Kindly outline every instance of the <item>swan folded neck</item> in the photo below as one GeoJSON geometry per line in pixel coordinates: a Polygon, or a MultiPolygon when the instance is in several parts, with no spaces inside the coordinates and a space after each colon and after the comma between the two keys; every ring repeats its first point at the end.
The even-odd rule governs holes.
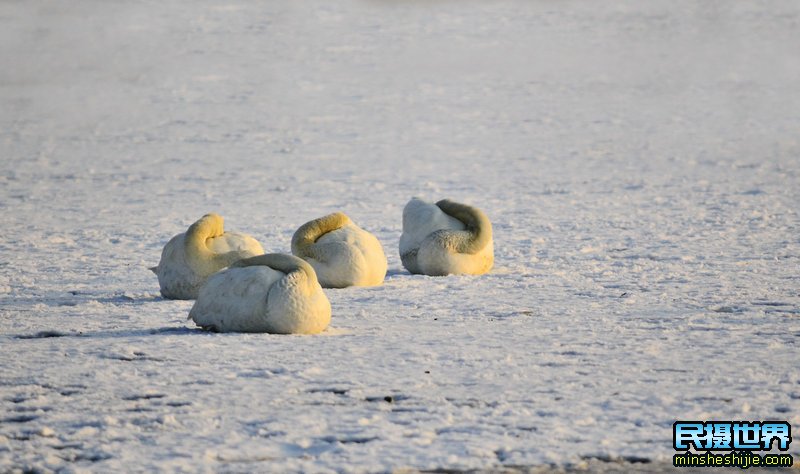
{"type": "Polygon", "coordinates": [[[252,266],[267,266],[273,269],[284,273],[288,276],[293,276],[299,279],[299,286],[306,294],[310,294],[314,291],[317,278],[315,271],[309,264],[300,258],[291,255],[274,253],[261,255],[239,260],[230,265],[233,268],[240,268],[252,266]]]}
{"type": "Polygon", "coordinates": [[[492,226],[487,216],[480,210],[471,206],[444,199],[435,204],[444,212],[462,222],[465,226],[466,230],[469,234],[469,238],[457,239],[453,241],[455,246],[454,250],[460,253],[475,254],[487,246],[492,240],[492,226]]]}
{"type": "Polygon", "coordinates": [[[206,215],[190,226],[185,235],[184,248],[187,262],[193,269],[199,273],[208,275],[231,264],[238,259],[238,254],[234,252],[219,254],[212,251],[208,245],[208,240],[224,235],[224,220],[219,214],[211,213],[206,215]]]}
{"type": "Polygon", "coordinates": [[[308,222],[300,227],[293,235],[291,245],[292,253],[299,257],[312,258],[317,258],[312,246],[320,237],[327,233],[338,229],[348,225],[351,221],[348,216],[340,212],[336,212],[308,222]]]}

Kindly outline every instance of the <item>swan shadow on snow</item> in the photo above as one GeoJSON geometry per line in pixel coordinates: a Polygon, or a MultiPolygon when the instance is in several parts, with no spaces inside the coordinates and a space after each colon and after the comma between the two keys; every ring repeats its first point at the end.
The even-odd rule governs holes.
{"type": "Polygon", "coordinates": [[[60,337],[75,338],[96,338],[100,339],[109,338],[119,338],[153,336],[188,335],[209,334],[200,328],[178,327],[162,327],[160,328],[124,330],[94,331],[78,331],[80,332],[68,331],[45,330],[30,334],[8,335],[14,339],[20,339],[24,340],[33,339],[60,338],[60,337]]]}
{"type": "Polygon", "coordinates": [[[130,305],[135,306],[150,303],[154,303],[166,301],[166,299],[159,295],[137,296],[131,296],[124,294],[119,294],[107,295],[87,293],[79,291],[68,291],[69,296],[60,296],[26,297],[9,299],[7,302],[0,303],[0,308],[12,308],[18,311],[24,311],[29,309],[18,307],[21,306],[43,304],[52,307],[63,307],[76,306],[91,303],[112,304],[118,306],[125,306],[130,305]]]}
{"type": "Polygon", "coordinates": [[[387,279],[391,277],[398,276],[412,276],[414,275],[404,269],[388,269],[386,275],[387,279]]]}

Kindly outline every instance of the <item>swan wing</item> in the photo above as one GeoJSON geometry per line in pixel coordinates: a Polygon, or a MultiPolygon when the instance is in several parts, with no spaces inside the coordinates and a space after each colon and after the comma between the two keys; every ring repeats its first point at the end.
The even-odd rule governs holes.
{"type": "Polygon", "coordinates": [[[212,275],[200,291],[197,299],[188,316],[199,326],[221,332],[268,332],[268,295],[270,290],[285,274],[266,266],[253,266],[244,268],[230,268],[212,275]]]}

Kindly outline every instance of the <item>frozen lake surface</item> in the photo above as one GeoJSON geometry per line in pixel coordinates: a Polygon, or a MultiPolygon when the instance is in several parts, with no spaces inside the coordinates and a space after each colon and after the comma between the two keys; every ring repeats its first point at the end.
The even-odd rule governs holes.
{"type": "Polygon", "coordinates": [[[364,0],[335,2],[1,2],[0,7],[0,198],[3,228],[0,263],[0,470],[29,469],[43,471],[350,472],[602,466],[635,461],[664,465],[672,456],[672,423],[677,420],[786,420],[800,429],[800,3],[788,1],[430,2],[364,0]],[[382,287],[326,290],[334,311],[329,330],[312,337],[204,333],[185,320],[192,302],[163,300],[152,272],[165,242],[210,210],[225,215],[227,229],[252,234],[268,252],[288,252],[293,231],[309,219],[340,210],[381,239],[389,260],[389,273],[382,287]],[[496,267],[486,276],[434,278],[407,274],[397,252],[403,206],[413,195],[434,201],[445,197],[482,207],[494,223],[496,267]]]}

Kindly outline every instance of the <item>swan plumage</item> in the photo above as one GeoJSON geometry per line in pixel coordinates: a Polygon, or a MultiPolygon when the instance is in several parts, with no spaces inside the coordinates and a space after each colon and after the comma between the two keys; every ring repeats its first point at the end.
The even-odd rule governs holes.
{"type": "Polygon", "coordinates": [[[380,286],[384,280],[387,269],[387,260],[381,244],[376,237],[358,226],[345,213],[337,212],[308,222],[300,227],[292,237],[292,253],[308,262],[314,269],[321,285],[326,288],[341,288],[351,286],[380,286]]]}
{"type": "Polygon", "coordinates": [[[224,231],[224,219],[218,214],[211,213],[204,216],[190,226],[186,232],[174,236],[164,247],[159,264],[151,269],[158,277],[161,293],[165,298],[176,299],[196,299],[199,289],[210,275],[241,259],[265,253],[260,243],[250,236],[240,233],[224,231]]]}
{"type": "Polygon", "coordinates": [[[485,213],[478,208],[446,199],[433,204],[413,197],[403,209],[403,231],[400,239],[399,248],[402,264],[410,273],[437,276],[452,274],[467,274],[478,275],[486,273],[492,268],[494,260],[491,223],[485,213]]]}
{"type": "Polygon", "coordinates": [[[302,259],[286,254],[265,254],[237,261],[228,268],[211,276],[201,290],[188,316],[198,325],[206,329],[222,332],[263,332],[283,334],[315,334],[323,331],[331,321],[331,306],[319,283],[312,267],[302,259]]]}

